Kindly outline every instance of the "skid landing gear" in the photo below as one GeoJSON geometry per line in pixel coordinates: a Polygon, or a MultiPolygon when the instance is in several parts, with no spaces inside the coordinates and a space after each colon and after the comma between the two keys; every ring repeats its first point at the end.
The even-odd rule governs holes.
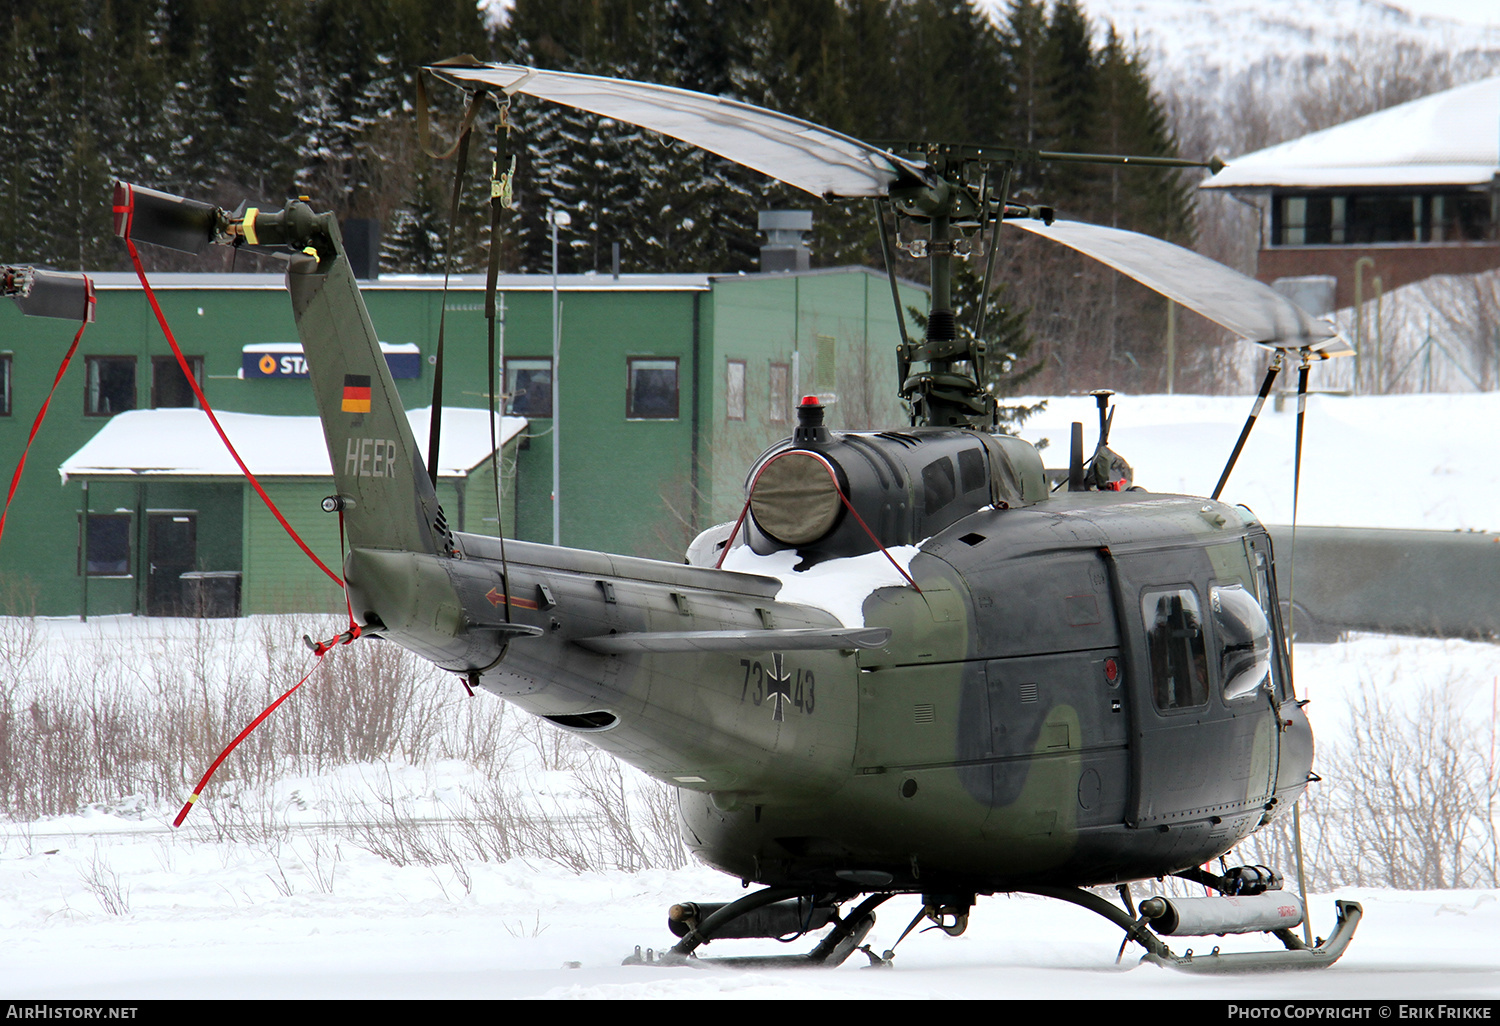
{"type": "MultiPolygon", "coordinates": [[[[1357,902],[1336,900],[1337,922],[1333,935],[1311,947],[1298,938],[1289,926],[1271,928],[1275,912],[1246,911],[1246,898],[1151,899],[1142,903],[1139,918],[1093,893],[1082,889],[1038,887],[1026,892],[1074,903],[1110,920],[1125,931],[1123,947],[1133,941],[1147,949],[1140,961],[1188,972],[1209,973],[1264,972],[1324,968],[1334,963],[1344,953],[1362,917],[1362,908],[1357,902]],[[1209,955],[1196,954],[1190,949],[1177,956],[1159,934],[1183,936],[1253,932],[1259,930],[1274,935],[1286,950],[1223,953],[1217,945],[1209,955]]],[[[1286,903],[1296,899],[1268,891],[1256,896],[1267,899],[1266,904],[1287,913],[1286,903]]],[[[1293,926],[1301,924],[1300,905],[1295,910],[1293,926]]]]}
{"type": "Polygon", "coordinates": [[[875,924],[874,909],[894,895],[887,893],[870,895],[845,916],[840,916],[835,904],[816,905],[808,900],[805,888],[771,887],[719,907],[675,906],[671,915],[674,929],[683,939],[670,949],[658,952],[638,949],[621,964],[630,965],[725,965],[743,968],[829,968],[840,965],[855,951],[875,924]],[[832,922],[834,928],[808,953],[797,955],[739,956],[720,958],[699,958],[695,949],[717,938],[778,937],[818,928],[832,922]]]}
{"type": "MultiPolygon", "coordinates": [[[[1174,875],[1221,892],[1216,897],[1150,897],[1136,908],[1125,885],[1119,887],[1123,908],[1088,890],[1074,887],[1033,887],[1020,891],[1069,902],[1106,918],[1125,932],[1117,963],[1132,942],[1146,949],[1140,961],[1188,972],[1233,973],[1325,968],[1341,958],[1362,919],[1362,907],[1356,902],[1336,900],[1337,926],[1328,938],[1305,944],[1292,930],[1303,923],[1305,912],[1299,897],[1281,889],[1281,878],[1263,866],[1228,869],[1221,877],[1195,868],[1174,875]],[[1174,953],[1163,937],[1203,937],[1259,932],[1271,934],[1285,950],[1225,953],[1216,945],[1209,954],[1174,953]]],[[[896,894],[892,892],[869,894],[846,915],[840,915],[843,904],[855,900],[846,893],[809,896],[805,887],[769,887],[726,904],[679,903],[669,912],[669,926],[681,940],[667,951],[636,950],[623,965],[720,965],[746,968],[835,967],[859,950],[870,959],[871,967],[890,968],[896,946],[924,919],[951,937],[964,933],[975,894],[923,894],[923,908],[891,947],[879,956],[864,940],[875,924],[875,908],[896,894]],[[831,925],[832,929],[807,954],[698,958],[697,949],[713,940],[740,938],[793,939],[831,925]]]]}

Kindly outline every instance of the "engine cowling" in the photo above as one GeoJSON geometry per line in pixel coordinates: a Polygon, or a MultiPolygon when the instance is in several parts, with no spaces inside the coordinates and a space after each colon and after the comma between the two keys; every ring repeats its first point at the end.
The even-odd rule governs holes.
{"type": "Polygon", "coordinates": [[[834,432],[823,426],[824,407],[810,396],[798,408],[799,423],[792,437],[772,447],[753,465],[746,482],[749,506],[746,528],[748,543],[759,554],[795,547],[809,564],[832,558],[859,555],[884,547],[918,543],[987,505],[1008,509],[1040,502],[1048,496],[1046,473],[1037,450],[1023,439],[964,428],[913,428],[902,431],[834,432]]]}

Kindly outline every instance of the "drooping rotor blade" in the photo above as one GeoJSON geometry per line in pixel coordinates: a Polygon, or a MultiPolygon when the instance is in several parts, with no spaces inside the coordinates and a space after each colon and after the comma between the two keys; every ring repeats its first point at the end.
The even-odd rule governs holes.
{"type": "Polygon", "coordinates": [[[863,142],[803,120],[741,102],[672,87],[586,75],[499,64],[441,64],[426,69],[437,77],[470,91],[481,86],[509,94],[522,93],[643,127],[694,145],[821,197],[879,197],[888,195],[893,183],[935,182],[923,164],[897,157],[863,142]]]}
{"type": "Polygon", "coordinates": [[[94,320],[93,283],[86,275],[38,270],[28,267],[0,267],[0,294],[11,296],[24,315],[31,316],[42,316],[90,322],[94,320]]]}
{"type": "Polygon", "coordinates": [[[113,220],[115,234],[120,238],[149,243],[189,253],[202,253],[217,238],[226,218],[223,211],[214,205],[169,194],[124,182],[116,182],[114,187],[113,220]]]}
{"type": "Polygon", "coordinates": [[[1298,352],[1309,351],[1317,357],[1351,356],[1354,350],[1327,321],[1317,319],[1268,286],[1211,259],[1180,246],[1139,233],[1080,222],[1058,220],[1049,225],[1027,220],[1008,220],[1004,223],[1041,235],[1090,256],[1249,340],[1266,347],[1298,352]]]}
{"type": "Polygon", "coordinates": [[[1500,637],[1500,592],[1493,586],[1500,577],[1500,536],[1483,532],[1298,526],[1295,548],[1291,542],[1291,526],[1267,525],[1272,541],[1280,558],[1276,568],[1281,596],[1297,606],[1292,626],[1300,640],[1332,640],[1346,630],[1422,636],[1492,640],[1500,637]],[[1290,587],[1290,575],[1295,574],[1295,591],[1290,587]]]}

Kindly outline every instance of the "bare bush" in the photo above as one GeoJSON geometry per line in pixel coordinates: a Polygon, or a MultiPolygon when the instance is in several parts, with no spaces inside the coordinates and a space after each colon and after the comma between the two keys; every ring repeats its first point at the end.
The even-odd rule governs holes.
{"type": "Polygon", "coordinates": [[[88,805],[112,808],[123,796],[136,795],[153,804],[179,799],[246,724],[311,670],[307,683],[237,747],[213,779],[217,789],[234,782],[263,787],[291,772],[320,772],[337,765],[395,759],[418,763],[435,758],[463,757],[485,767],[507,758],[510,748],[502,742],[503,704],[483,696],[471,699],[445,674],[397,647],[375,640],[337,648],[317,664],[301,642],[294,618],[266,618],[253,622],[260,632],[258,658],[232,636],[235,627],[198,620],[186,628],[64,651],[44,675],[29,672],[36,660],[35,624],[27,618],[0,619],[0,811],[14,819],[73,813],[88,805]]]}
{"type": "Polygon", "coordinates": [[[451,816],[415,815],[388,780],[369,785],[368,791],[340,796],[343,809],[370,809],[374,814],[351,818],[337,828],[356,845],[398,866],[448,867],[461,883],[467,872],[466,863],[532,858],[551,862],[576,873],[602,869],[637,871],[652,868],[681,869],[688,860],[678,835],[675,790],[628,769],[609,756],[591,749],[570,770],[547,770],[565,790],[505,787],[493,781],[482,788],[460,788],[451,816]]]}
{"type": "MultiPolygon", "coordinates": [[[[1418,890],[1499,886],[1496,812],[1500,789],[1488,758],[1489,738],[1477,735],[1466,722],[1459,696],[1467,692],[1467,684],[1454,680],[1425,689],[1418,702],[1404,706],[1391,697],[1390,690],[1367,680],[1352,708],[1353,728],[1349,741],[1327,745],[1318,770],[1323,780],[1311,786],[1301,805],[1302,841],[1310,888],[1327,889],[1343,884],[1418,890]]],[[[1291,871],[1297,862],[1290,815],[1241,846],[1241,858],[1291,871]]]]}
{"type": "Polygon", "coordinates": [[[87,888],[99,903],[105,912],[111,915],[125,915],[129,913],[129,888],[124,886],[119,875],[106,864],[96,847],[88,866],[81,873],[82,880],[87,888]]]}
{"type": "MultiPolygon", "coordinates": [[[[64,650],[44,675],[28,673],[43,646],[34,620],[0,619],[0,810],[15,820],[74,813],[88,807],[139,817],[147,807],[175,804],[242,727],[311,669],[308,681],[228,757],[188,821],[191,837],[263,849],[278,866],[270,881],[286,896],[300,887],[294,865],[317,891],[332,891],[341,855],[337,842],[295,843],[286,810],[271,798],[274,783],[294,773],[324,773],[339,766],[461,758],[492,776],[483,788],[462,788],[444,810],[415,812],[410,796],[400,794],[389,772],[359,790],[331,795],[332,820],[321,827],[398,865],[423,865],[442,871],[467,893],[471,863],[525,857],[547,859],[570,869],[680,867],[687,859],[676,834],[675,793],[586,746],[577,736],[530,717],[506,719],[504,703],[485,695],[469,698],[453,678],[395,646],[373,641],[338,647],[318,664],[300,643],[293,618],[188,623],[64,650]],[[565,793],[522,794],[498,782],[497,776],[521,759],[558,779],[565,793]]],[[[99,863],[89,880],[101,902],[128,908],[128,895],[99,863]]]]}
{"type": "MultiPolygon", "coordinates": [[[[1346,337],[1363,340],[1360,367],[1361,389],[1379,393],[1490,391],[1500,386],[1500,273],[1490,271],[1478,274],[1436,276],[1364,303],[1362,331],[1353,310],[1341,311],[1336,322],[1346,337]]],[[[1347,361],[1338,384],[1345,386],[1352,383],[1353,361],[1347,361]]]]}
{"type": "Polygon", "coordinates": [[[628,776],[619,761],[601,752],[591,751],[589,758],[575,774],[581,796],[603,826],[604,832],[593,837],[603,843],[604,850],[598,851],[594,865],[612,864],[613,868],[634,872],[650,868],[680,869],[688,863],[677,827],[677,803],[675,789],[638,774],[628,776]]]}

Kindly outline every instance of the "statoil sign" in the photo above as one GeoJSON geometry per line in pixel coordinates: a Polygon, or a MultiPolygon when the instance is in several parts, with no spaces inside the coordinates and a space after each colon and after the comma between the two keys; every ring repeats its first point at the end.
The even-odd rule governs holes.
{"type": "MultiPolygon", "coordinates": [[[[243,346],[240,377],[244,379],[264,379],[273,378],[300,379],[309,376],[302,345],[294,343],[266,343],[243,346]]],[[[421,353],[417,344],[392,344],[380,343],[393,379],[413,379],[421,376],[421,353]]]]}

